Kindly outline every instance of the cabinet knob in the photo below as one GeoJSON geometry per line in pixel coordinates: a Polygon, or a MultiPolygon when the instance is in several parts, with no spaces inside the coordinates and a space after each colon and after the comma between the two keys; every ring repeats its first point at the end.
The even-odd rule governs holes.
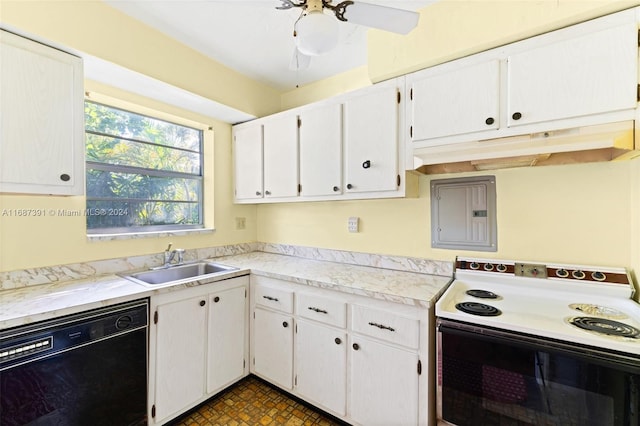
{"type": "Polygon", "coordinates": [[[261,196],[262,195],[260,191],[256,191],[255,195],[256,193],[256,196],[261,196]]]}
{"type": "Polygon", "coordinates": [[[265,190],[265,195],[271,195],[271,192],[267,190],[266,192],[265,190]]]}
{"type": "Polygon", "coordinates": [[[340,338],[335,338],[335,340],[334,340],[337,345],[340,345],[342,342],[340,338]]]}
{"type": "Polygon", "coordinates": [[[352,348],[353,346],[353,349],[357,351],[357,349],[358,351],[360,347],[359,346],[357,343],[353,343],[352,348]]]}
{"type": "Polygon", "coordinates": [[[286,328],[288,327],[288,324],[285,320],[282,324],[283,327],[286,328]]]}
{"type": "Polygon", "coordinates": [[[351,184],[347,184],[347,189],[352,189],[353,187],[353,185],[351,184]]]}
{"type": "Polygon", "coordinates": [[[371,161],[369,160],[367,160],[362,163],[362,167],[365,169],[367,169],[371,167],[371,161]]]}
{"type": "Polygon", "coordinates": [[[60,179],[65,182],[69,181],[70,179],[70,175],[65,173],[60,175],[60,179]]]}
{"type": "Polygon", "coordinates": [[[492,125],[495,121],[493,117],[490,117],[486,119],[485,122],[488,125],[492,125]]]}
{"type": "Polygon", "coordinates": [[[516,112],[512,114],[512,119],[514,120],[518,120],[522,118],[522,114],[520,112],[516,112]]]}
{"type": "Polygon", "coordinates": [[[215,298],[214,296],[214,302],[217,303],[220,301],[220,297],[216,296],[215,298]]]}
{"type": "Polygon", "coordinates": [[[199,305],[202,306],[200,307],[205,306],[206,302],[205,300],[201,300],[199,303],[199,305]]]}
{"type": "Polygon", "coordinates": [[[334,186],[333,189],[334,192],[338,192],[339,191],[339,187],[338,186],[334,186]]]}

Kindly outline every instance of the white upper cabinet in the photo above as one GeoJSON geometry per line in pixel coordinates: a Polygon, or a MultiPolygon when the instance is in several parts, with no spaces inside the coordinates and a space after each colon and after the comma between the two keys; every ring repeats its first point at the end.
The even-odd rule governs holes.
{"type": "Polygon", "coordinates": [[[301,196],[307,196],[312,197],[339,194],[343,191],[342,184],[342,106],[339,102],[303,110],[300,114],[301,123],[299,131],[300,141],[300,172],[301,196]]]}
{"type": "Polygon", "coordinates": [[[638,30],[636,22],[629,22],[624,25],[601,29],[558,41],[552,40],[547,44],[510,55],[508,59],[508,126],[516,126],[618,111],[635,107],[637,75],[638,30]]]}
{"type": "Polygon", "coordinates": [[[374,86],[355,96],[347,98],[344,103],[345,167],[346,192],[394,191],[398,189],[399,151],[399,91],[396,80],[391,80],[374,86]]]}
{"type": "Polygon", "coordinates": [[[323,101],[234,126],[236,203],[262,203],[403,197],[407,195],[404,168],[407,159],[411,158],[403,141],[404,103],[401,98],[404,87],[404,78],[397,78],[323,101]]]}
{"type": "Polygon", "coordinates": [[[49,194],[60,195],[82,195],[84,191],[84,115],[83,66],[80,58],[5,31],[0,30],[0,192],[49,194]]]}
{"type": "Polygon", "coordinates": [[[452,135],[472,133],[499,129],[500,61],[493,59],[451,70],[447,67],[431,68],[411,75],[406,79],[410,98],[410,113],[411,120],[410,137],[412,142],[434,139],[452,135]]]}
{"type": "Polygon", "coordinates": [[[298,119],[296,114],[280,114],[263,121],[264,169],[264,198],[298,197],[298,119]]]}
{"type": "Polygon", "coordinates": [[[430,165],[526,156],[543,161],[551,154],[609,148],[633,149],[633,141],[603,137],[596,143],[589,133],[618,132],[617,128],[592,128],[603,125],[631,123],[636,117],[638,78],[638,8],[627,10],[547,33],[416,72],[406,76],[406,91],[410,98],[407,108],[409,139],[415,160],[413,166],[430,165]]]}
{"type": "Polygon", "coordinates": [[[240,126],[234,128],[234,155],[235,177],[235,196],[237,200],[253,200],[263,198],[263,158],[262,125],[260,124],[242,127],[240,126]]]}

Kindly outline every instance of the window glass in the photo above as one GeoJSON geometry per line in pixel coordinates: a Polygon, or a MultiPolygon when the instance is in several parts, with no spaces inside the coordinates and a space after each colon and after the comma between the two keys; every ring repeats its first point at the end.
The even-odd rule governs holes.
{"type": "Polygon", "coordinates": [[[203,166],[202,145],[203,131],[105,105],[87,101],[85,103],[87,228],[89,233],[122,233],[197,228],[202,228],[202,172],[203,166]]]}

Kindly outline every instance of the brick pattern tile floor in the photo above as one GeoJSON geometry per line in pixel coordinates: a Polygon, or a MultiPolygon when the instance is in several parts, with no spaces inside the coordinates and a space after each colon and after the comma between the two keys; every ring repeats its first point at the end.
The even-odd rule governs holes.
{"type": "Polygon", "coordinates": [[[257,425],[268,426],[310,426],[314,425],[329,426],[345,425],[338,421],[293,399],[285,393],[269,385],[253,376],[249,376],[191,412],[173,422],[171,426],[253,426],[257,425]]]}

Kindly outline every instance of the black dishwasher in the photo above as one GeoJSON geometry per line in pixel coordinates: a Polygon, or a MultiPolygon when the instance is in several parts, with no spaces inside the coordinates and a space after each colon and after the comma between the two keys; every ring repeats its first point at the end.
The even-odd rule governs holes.
{"type": "Polygon", "coordinates": [[[101,425],[110,426],[146,425],[148,302],[147,298],[0,331],[0,426],[42,425],[71,426],[101,425]]]}

